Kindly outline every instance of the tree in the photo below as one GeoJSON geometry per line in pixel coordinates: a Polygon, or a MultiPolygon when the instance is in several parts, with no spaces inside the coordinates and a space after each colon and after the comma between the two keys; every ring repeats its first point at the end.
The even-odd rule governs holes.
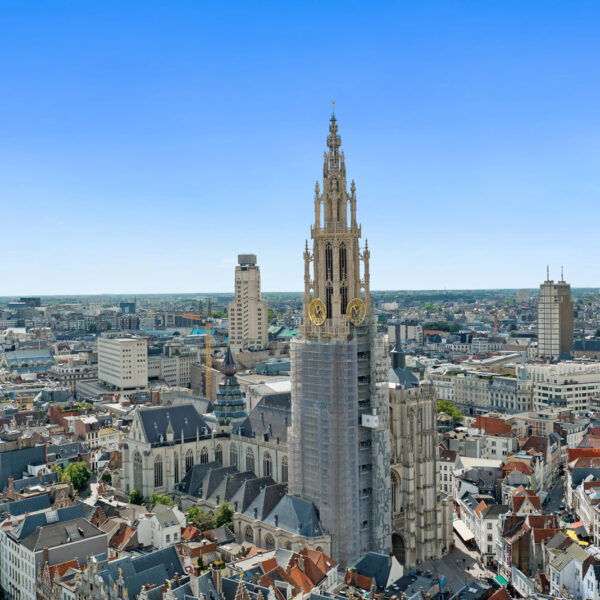
{"type": "Polygon", "coordinates": [[[463,418],[463,414],[451,401],[447,400],[440,400],[437,405],[437,409],[438,413],[443,413],[447,414],[452,417],[454,422],[462,422],[463,418]]]}
{"type": "Polygon", "coordinates": [[[224,525],[231,528],[233,524],[232,520],[233,518],[234,512],[228,502],[224,501],[219,507],[216,511],[214,517],[214,527],[219,527],[224,525]]]}
{"type": "Polygon", "coordinates": [[[187,510],[186,516],[187,522],[190,523],[202,531],[206,531],[214,528],[214,515],[210,512],[208,513],[198,506],[194,506],[187,510]]]}
{"type": "Polygon", "coordinates": [[[137,490],[134,490],[130,492],[129,497],[129,503],[139,505],[143,504],[144,500],[143,496],[141,492],[137,490]]]}
{"type": "Polygon", "coordinates": [[[200,571],[204,570],[205,567],[202,555],[201,554],[198,558],[197,563],[200,570],[200,571]]]}
{"type": "Polygon", "coordinates": [[[152,493],[150,500],[151,506],[153,507],[157,504],[162,504],[168,506],[173,506],[174,502],[168,496],[164,494],[160,494],[152,493]]]}
{"type": "Polygon", "coordinates": [[[60,480],[71,484],[74,489],[78,491],[84,488],[87,484],[91,476],[91,472],[86,463],[84,462],[79,462],[75,463],[69,463],[62,471],[60,475],[60,480]]]}
{"type": "Polygon", "coordinates": [[[105,470],[101,477],[102,481],[103,481],[110,485],[112,484],[112,476],[110,472],[105,470]]]}

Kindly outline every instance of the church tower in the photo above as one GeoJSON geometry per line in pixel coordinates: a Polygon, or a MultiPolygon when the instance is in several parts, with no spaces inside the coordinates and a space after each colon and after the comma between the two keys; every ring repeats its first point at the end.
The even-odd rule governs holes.
{"type": "Polygon", "coordinates": [[[323,168],[323,191],[316,183],[314,203],[314,224],[311,228],[312,252],[307,241],[304,253],[304,288],[301,338],[293,341],[291,347],[292,416],[290,439],[290,492],[313,502],[319,510],[322,523],[332,536],[333,557],[346,567],[367,551],[389,552],[391,543],[390,476],[390,447],[388,405],[388,358],[382,336],[377,334],[375,317],[371,308],[369,261],[370,256],[367,244],[360,248],[361,228],[356,221],[356,189],[353,180],[348,193],[345,160],[336,118],[332,113],[323,168]]]}

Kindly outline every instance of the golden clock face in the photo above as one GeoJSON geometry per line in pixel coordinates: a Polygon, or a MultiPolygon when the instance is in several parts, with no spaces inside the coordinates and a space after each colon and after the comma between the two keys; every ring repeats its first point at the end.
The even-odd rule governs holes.
{"type": "Polygon", "coordinates": [[[320,326],[324,324],[327,317],[327,313],[325,303],[321,299],[317,298],[310,302],[309,307],[309,317],[312,323],[317,326],[320,326]]]}
{"type": "Polygon", "coordinates": [[[346,313],[349,319],[354,325],[358,325],[363,322],[366,316],[366,308],[365,304],[363,300],[359,298],[354,298],[348,303],[346,313]]]}

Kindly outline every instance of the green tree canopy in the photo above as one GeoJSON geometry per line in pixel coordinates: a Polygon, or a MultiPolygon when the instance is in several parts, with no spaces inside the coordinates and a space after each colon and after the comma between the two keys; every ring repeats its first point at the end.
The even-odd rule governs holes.
{"type": "Polygon", "coordinates": [[[214,527],[220,527],[224,525],[231,528],[233,525],[233,519],[234,511],[229,504],[225,500],[219,507],[215,512],[214,517],[214,527]]]}
{"type": "Polygon", "coordinates": [[[173,506],[174,502],[165,494],[159,494],[153,493],[150,498],[150,502],[152,507],[158,504],[162,504],[168,506],[173,506]]]}
{"type": "Polygon", "coordinates": [[[142,493],[138,490],[134,490],[130,492],[129,497],[129,503],[139,505],[143,504],[144,500],[142,493]]]}
{"type": "Polygon", "coordinates": [[[102,480],[110,485],[112,484],[112,476],[110,472],[105,470],[101,477],[102,480]]]}
{"type": "Polygon", "coordinates": [[[215,519],[213,513],[204,511],[203,509],[197,506],[192,506],[186,513],[187,522],[190,523],[202,531],[206,531],[214,528],[215,519]]]}
{"type": "Polygon", "coordinates": [[[87,484],[91,476],[91,472],[86,463],[84,462],[79,462],[75,463],[70,463],[59,473],[60,481],[70,483],[74,489],[78,491],[84,488],[87,484]]]}
{"type": "Polygon", "coordinates": [[[440,400],[437,405],[437,409],[438,413],[443,413],[447,414],[453,418],[454,422],[462,422],[463,416],[462,412],[449,400],[440,400]]]}

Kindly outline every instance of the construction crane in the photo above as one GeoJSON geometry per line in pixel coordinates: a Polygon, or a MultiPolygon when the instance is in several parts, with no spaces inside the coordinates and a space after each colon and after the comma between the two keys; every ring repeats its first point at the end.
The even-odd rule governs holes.
{"type": "Polygon", "coordinates": [[[205,321],[205,396],[212,402],[212,360],[211,337],[211,328],[210,326],[212,322],[211,315],[211,305],[209,297],[206,317],[198,314],[190,314],[188,313],[182,314],[182,318],[200,322],[205,321]]]}

